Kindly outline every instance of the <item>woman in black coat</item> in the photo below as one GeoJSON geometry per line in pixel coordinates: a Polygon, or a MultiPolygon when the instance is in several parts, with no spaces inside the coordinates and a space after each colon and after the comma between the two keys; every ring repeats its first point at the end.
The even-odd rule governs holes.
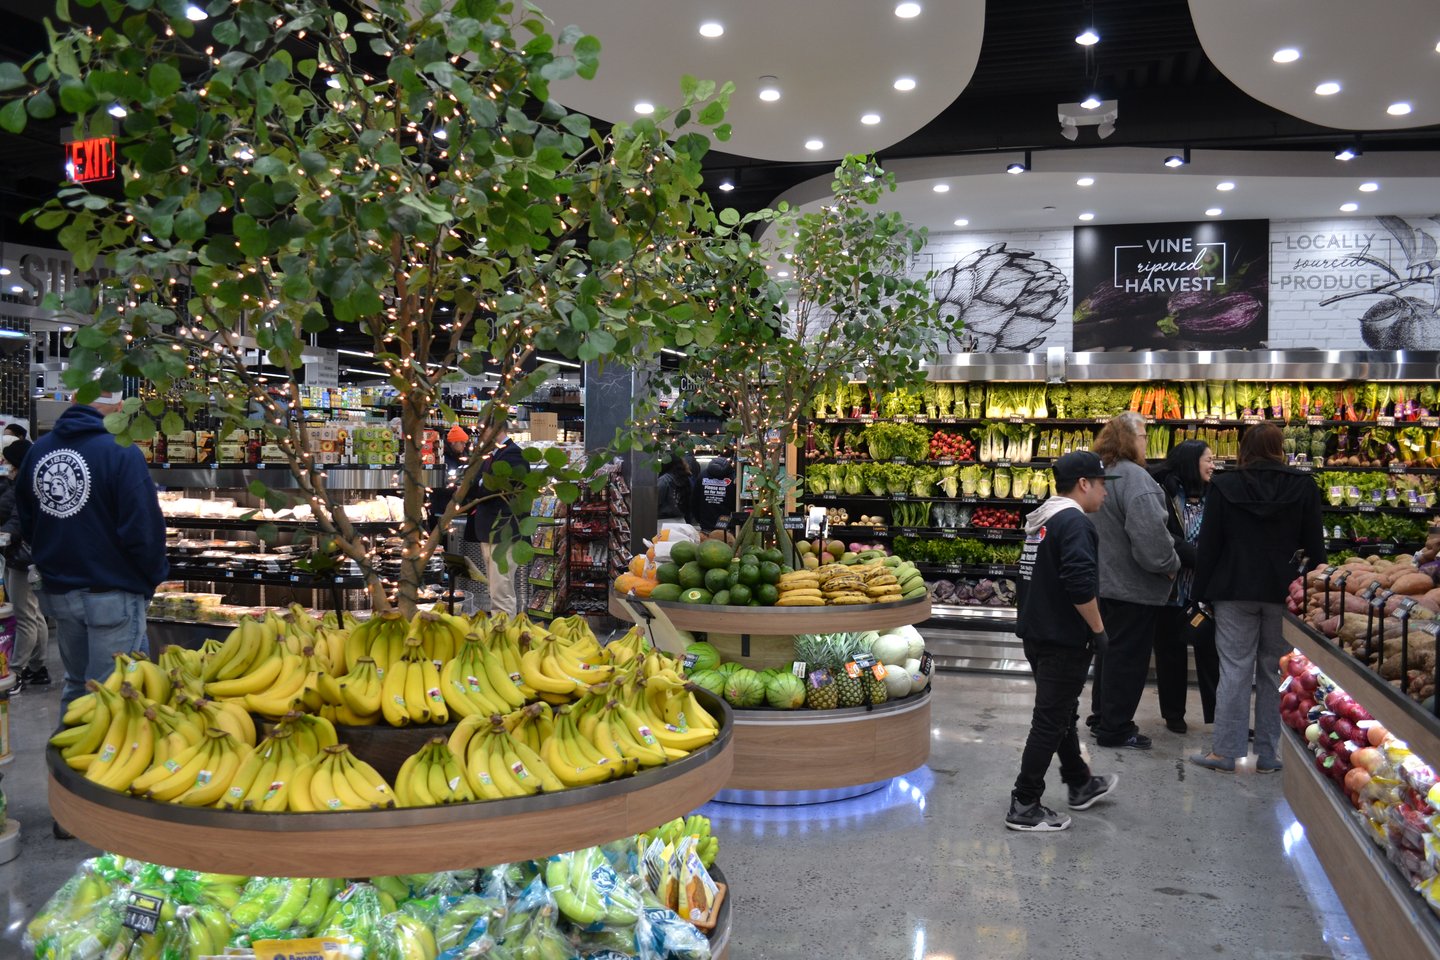
{"type": "Polygon", "coordinates": [[[1185,715],[1188,686],[1189,650],[1192,646],[1205,724],[1213,723],[1220,662],[1215,648],[1213,619],[1199,615],[1191,593],[1195,570],[1196,548],[1200,535],[1205,499],[1216,464],[1212,449],[1201,440],[1187,440],[1172,448],[1165,461],[1151,472],[1164,491],[1168,515],[1167,524],[1182,564],[1172,597],[1157,621],[1154,649],[1156,680],[1161,714],[1170,732],[1187,733],[1185,715]]]}

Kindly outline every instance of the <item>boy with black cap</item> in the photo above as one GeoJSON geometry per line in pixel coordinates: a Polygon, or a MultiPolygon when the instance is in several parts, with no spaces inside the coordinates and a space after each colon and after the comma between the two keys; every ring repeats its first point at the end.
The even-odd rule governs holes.
{"type": "Polygon", "coordinates": [[[1085,810],[1114,789],[1118,775],[1094,776],[1081,754],[1077,730],[1079,701],[1094,651],[1103,650],[1106,638],[1098,604],[1098,535],[1088,515],[1099,510],[1104,501],[1106,473],[1098,456],[1085,450],[1061,456],[1053,465],[1056,492],[1026,519],[1024,545],[1019,565],[1017,630],[1037,685],[1032,721],[1006,820],[1006,828],[1022,831],[1059,831],[1069,827],[1072,819],[1040,804],[1051,759],[1058,753],[1070,809],[1085,810]]]}

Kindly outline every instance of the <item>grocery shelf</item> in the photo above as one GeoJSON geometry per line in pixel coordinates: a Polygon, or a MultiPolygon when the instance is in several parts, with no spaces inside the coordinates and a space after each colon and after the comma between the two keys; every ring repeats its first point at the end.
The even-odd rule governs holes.
{"type": "MultiPolygon", "coordinates": [[[[1306,426],[1319,427],[1343,426],[1400,428],[1409,427],[1434,428],[1440,425],[1440,418],[1424,417],[1414,420],[1396,420],[1392,417],[1367,420],[1341,420],[1316,417],[1293,417],[1289,419],[1253,416],[1237,418],[1206,417],[1190,418],[1160,418],[1145,415],[1146,424],[1153,426],[1214,426],[1228,428],[1239,428],[1267,423],[1282,427],[1306,426]]],[[[928,425],[985,425],[995,423],[1044,427],[1099,427],[1105,425],[1112,417],[1070,418],[1006,416],[1000,417],[944,417],[904,416],[886,417],[863,415],[859,417],[839,417],[809,418],[810,423],[825,425],[867,425],[881,423],[928,425]]]]}
{"type": "MultiPolygon", "coordinates": [[[[151,464],[150,469],[152,481],[163,487],[209,489],[246,489],[252,481],[262,481],[268,488],[292,490],[299,487],[287,464],[270,463],[244,466],[233,465],[151,464]]],[[[390,490],[400,488],[400,468],[396,465],[355,465],[335,466],[317,465],[315,469],[325,474],[327,488],[333,491],[346,490],[390,490]]],[[[423,470],[424,483],[431,486],[445,482],[445,470],[423,470]]]]}
{"type": "Polygon", "coordinates": [[[947,497],[939,496],[916,496],[905,494],[879,496],[871,494],[852,495],[841,493],[801,494],[799,500],[806,501],[833,500],[885,502],[935,502],[982,506],[1001,505],[1033,506],[1043,502],[1045,498],[1030,497],[1022,498],[997,498],[970,496],[947,497]]]}
{"type": "Polygon", "coordinates": [[[1018,614],[1017,608],[1008,606],[961,605],[932,604],[932,619],[939,620],[970,621],[982,622],[1009,628],[1015,625],[1018,614]]]}
{"type": "Polygon", "coordinates": [[[833,606],[778,607],[718,606],[647,600],[631,597],[622,598],[611,592],[610,613],[618,619],[635,622],[631,607],[658,609],[677,629],[731,634],[793,637],[798,634],[879,630],[922,622],[930,617],[930,600],[928,596],[880,604],[833,606]]]}
{"type": "Polygon", "coordinates": [[[1355,549],[1369,555],[1389,556],[1404,552],[1403,547],[1413,551],[1423,546],[1423,541],[1405,541],[1401,542],[1387,541],[1382,542],[1363,540],[1325,538],[1325,546],[1327,550],[1338,550],[1355,549]]]}
{"type": "Polygon", "coordinates": [[[464,869],[549,856],[558,850],[572,850],[630,837],[678,816],[686,816],[712,798],[729,777],[734,763],[734,718],[727,704],[707,693],[701,694],[722,725],[717,740],[680,760],[602,784],[529,797],[415,808],[313,813],[259,813],[199,808],[150,801],[102,788],[68,767],[56,748],[48,749],[50,809],[57,823],[86,842],[125,856],[151,860],[163,849],[166,865],[197,870],[252,875],[319,876],[368,876],[379,862],[395,874],[464,869]]]}
{"type": "MultiPolygon", "coordinates": [[[[1429,762],[1440,762],[1440,718],[1427,711],[1412,698],[1404,694],[1342,649],[1333,641],[1314,630],[1293,614],[1286,613],[1282,631],[1285,641],[1303,653],[1339,686],[1359,702],[1391,733],[1410,744],[1429,762]]],[[[1394,649],[1400,649],[1397,640],[1394,649]]]]}
{"type": "Polygon", "coordinates": [[[172,562],[167,579],[205,582],[250,584],[254,585],[302,588],[320,588],[334,586],[349,589],[364,589],[369,582],[362,576],[322,576],[300,573],[283,574],[275,573],[261,573],[192,566],[172,562]]]}
{"type": "Polygon", "coordinates": [[[1321,513],[1374,514],[1388,514],[1429,516],[1440,512],[1440,508],[1427,505],[1388,505],[1360,504],[1352,506],[1348,505],[1332,505],[1324,504],[1321,508],[1321,513]]]}
{"type": "Polygon", "coordinates": [[[973,576],[1015,578],[1019,576],[1019,566],[1012,564],[937,564],[920,562],[914,565],[924,574],[938,574],[956,576],[973,576]]]}
{"type": "MultiPolygon", "coordinates": [[[[1345,797],[1315,769],[1312,755],[1303,747],[1297,734],[1287,728],[1282,731],[1284,794],[1327,875],[1331,878],[1337,895],[1370,954],[1376,957],[1440,960],[1440,921],[1421,896],[1412,890],[1362,829],[1345,797]]],[[[1365,699],[1368,689],[1356,697],[1379,718],[1379,714],[1365,699]]],[[[1342,679],[1331,672],[1330,676],[1344,687],[1342,679]]],[[[1328,674],[1330,667],[1316,660],[1328,674]]]]}
{"type": "Polygon", "coordinates": [[[885,538],[897,536],[913,536],[941,539],[1022,540],[1024,536],[1023,531],[1011,528],[967,527],[946,528],[938,527],[917,527],[894,525],[879,526],[867,525],[838,525],[830,527],[830,531],[843,530],[858,534],[885,538]]]}
{"type": "Polygon", "coordinates": [[[721,802],[772,805],[793,805],[844,799],[881,789],[893,776],[906,774],[927,762],[930,754],[931,690],[928,685],[921,693],[872,707],[856,707],[828,710],[734,710],[735,762],[730,777],[714,799],[721,802]]]}
{"type": "MultiPolygon", "coordinates": [[[[313,521],[268,520],[258,517],[253,519],[185,517],[167,516],[164,524],[168,527],[178,529],[254,531],[263,525],[270,525],[281,531],[303,530],[310,531],[320,531],[320,524],[313,521]]],[[[356,533],[389,533],[397,530],[403,521],[350,521],[356,533]]]]}

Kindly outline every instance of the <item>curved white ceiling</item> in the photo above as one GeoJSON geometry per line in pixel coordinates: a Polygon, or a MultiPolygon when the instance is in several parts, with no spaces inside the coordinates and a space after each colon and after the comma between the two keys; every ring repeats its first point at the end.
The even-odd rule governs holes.
{"type": "Polygon", "coordinates": [[[729,153],[771,161],[823,161],[883,149],[920,129],[952,102],[968,84],[978,59],[984,25],[984,0],[927,0],[916,18],[900,19],[891,0],[826,0],[822,3],[766,0],[541,0],[540,7],[559,26],[574,23],[601,40],[600,67],[593,82],[576,78],[553,86],[554,97],[572,108],[609,121],[634,119],[636,101],[673,106],[680,101],[679,80],[684,74],[737,85],[726,119],[733,126],[733,138],[714,147],[729,153]],[[783,96],[775,102],[760,101],[761,76],[773,76],[783,96]],[[699,25],[709,20],[723,24],[725,34],[713,39],[700,36],[699,25]],[[905,93],[892,86],[898,77],[914,77],[916,88],[905,93]],[[878,113],[880,121],[872,125],[860,122],[863,114],[878,113]],[[824,142],[821,150],[805,148],[811,138],[824,142]]]}
{"type": "Polygon", "coordinates": [[[1301,119],[1334,128],[1359,131],[1410,128],[1440,123],[1440,7],[1435,0],[1386,0],[1379,2],[1336,0],[1189,0],[1190,12],[1203,49],[1215,67],[1251,97],[1301,119]],[[1277,64],[1272,55],[1284,47],[1299,51],[1299,59],[1277,64]],[[1390,104],[1410,102],[1413,112],[1397,117],[1386,112],[1390,104]],[[1338,94],[1318,96],[1315,87],[1328,81],[1341,85],[1338,94]]]}
{"type": "MultiPolygon", "coordinates": [[[[1003,172],[1006,164],[1021,157],[1015,153],[894,160],[885,165],[898,181],[897,191],[883,195],[879,208],[900,213],[911,223],[931,231],[1055,229],[1080,225],[1079,214],[1094,213],[1093,224],[1204,220],[1207,208],[1220,208],[1222,219],[1290,219],[1372,217],[1378,214],[1440,215],[1440,172],[1431,153],[1374,153],[1349,163],[1335,161],[1328,152],[1193,151],[1190,165],[1171,171],[1162,165],[1168,151],[1136,148],[1094,148],[1033,154],[1031,171],[1017,176],[1003,172]],[[1083,177],[1093,178],[1094,184],[1082,188],[1075,181],[1083,177]],[[1376,183],[1375,191],[1360,191],[1361,183],[1376,183]],[[1357,203],[1356,211],[1340,211],[1344,203],[1357,203]],[[1216,189],[1224,181],[1235,185],[1228,192],[1216,189]],[[933,186],[944,183],[950,189],[938,194],[933,186]]],[[[810,212],[830,200],[832,177],[826,175],[802,183],[779,197],[810,212]]]]}

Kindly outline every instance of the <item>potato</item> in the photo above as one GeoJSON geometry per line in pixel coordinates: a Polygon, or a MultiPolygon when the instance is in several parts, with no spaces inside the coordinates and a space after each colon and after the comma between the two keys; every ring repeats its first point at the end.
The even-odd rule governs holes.
{"type": "Polygon", "coordinates": [[[1411,572],[1399,577],[1388,587],[1396,593],[1411,596],[1421,596],[1433,589],[1435,585],[1432,579],[1427,575],[1411,572]]]}

